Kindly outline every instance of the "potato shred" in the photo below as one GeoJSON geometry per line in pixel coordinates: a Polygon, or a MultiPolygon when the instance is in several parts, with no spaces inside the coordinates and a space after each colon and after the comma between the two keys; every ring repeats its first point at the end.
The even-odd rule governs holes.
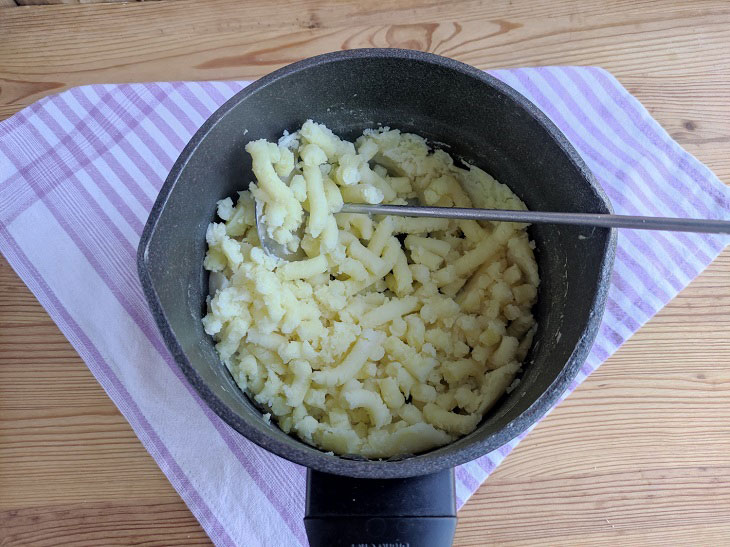
{"type": "Polygon", "coordinates": [[[229,197],[218,202],[218,221],[208,226],[205,268],[211,271],[216,286],[203,321],[206,332],[215,338],[217,351],[241,389],[268,411],[282,430],[297,434],[303,441],[327,451],[376,458],[419,453],[450,442],[473,431],[487,411],[513,383],[532,340],[536,325],[531,313],[540,280],[531,242],[523,224],[392,217],[371,218],[366,215],[338,213],[344,202],[402,204],[415,198],[424,205],[524,209],[524,202],[478,167],[459,168],[445,151],[430,149],[423,137],[385,128],[365,131],[354,144],[341,139],[323,125],[308,121],[295,133],[284,135],[277,144],[260,140],[247,143],[256,181],[233,202],[229,197]],[[283,262],[262,251],[255,226],[255,200],[261,201],[267,234],[293,251],[301,247],[308,258],[297,262],[283,262]],[[296,235],[304,222],[304,236],[296,235]]]}

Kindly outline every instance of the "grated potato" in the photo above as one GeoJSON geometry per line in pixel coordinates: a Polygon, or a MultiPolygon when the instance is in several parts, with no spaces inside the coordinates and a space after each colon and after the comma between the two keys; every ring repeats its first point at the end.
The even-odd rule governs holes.
{"type": "Polygon", "coordinates": [[[431,150],[422,137],[388,129],[368,130],[354,143],[343,141],[324,126],[308,120],[297,133],[286,134],[278,144],[260,140],[247,143],[256,179],[234,204],[230,197],[217,203],[220,222],[211,223],[207,232],[208,251],[203,265],[218,279],[202,324],[238,385],[265,409],[280,427],[321,450],[379,458],[422,452],[447,443],[474,430],[486,412],[513,384],[536,327],[531,311],[536,299],[539,274],[525,225],[422,218],[370,218],[365,215],[335,215],[344,202],[402,204],[415,197],[424,205],[522,209],[526,207],[508,188],[477,167],[457,168],[447,152],[431,150]],[[292,250],[302,247],[308,259],[287,263],[265,254],[260,247],[254,218],[254,199],[262,202],[267,234],[292,250]],[[301,239],[296,235],[303,222],[306,228],[301,239]]]}

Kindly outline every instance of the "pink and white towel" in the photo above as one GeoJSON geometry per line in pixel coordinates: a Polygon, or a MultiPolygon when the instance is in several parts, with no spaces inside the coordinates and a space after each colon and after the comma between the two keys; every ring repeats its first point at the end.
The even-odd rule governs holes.
{"type": "MultiPolygon", "coordinates": [[[[0,124],[0,250],[68,338],[215,543],[221,545],[306,545],[303,523],[305,469],[270,454],[247,441],[206,408],[186,382],[164,346],[144,299],[136,273],[135,250],[149,211],[170,168],[189,138],[213,111],[248,82],[183,82],[79,87],[39,101],[0,124]]],[[[537,104],[568,137],[603,186],[619,214],[730,219],[730,191],[711,171],[674,142],[641,105],[607,71],[585,67],[547,67],[490,72],[537,104]]],[[[571,391],[716,257],[729,239],[725,237],[622,230],[605,317],[597,341],[571,391]]],[[[505,446],[456,470],[458,503],[460,507],[520,440],[516,439],[505,446]]]]}

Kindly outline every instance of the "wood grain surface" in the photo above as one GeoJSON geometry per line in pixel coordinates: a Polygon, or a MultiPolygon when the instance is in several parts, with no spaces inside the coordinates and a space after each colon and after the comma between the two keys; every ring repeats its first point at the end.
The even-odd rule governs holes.
{"type": "MultiPolygon", "coordinates": [[[[439,2],[435,0],[376,1],[268,0],[173,1],[8,7],[17,2],[0,0],[0,119],[48,94],[88,83],[199,79],[252,79],[302,57],[336,49],[371,46],[409,47],[451,56],[481,68],[560,64],[599,65],[613,72],[682,146],[702,160],[726,182],[730,181],[730,7],[727,2],[563,0],[439,2]]],[[[730,545],[730,251],[726,250],[715,263],[652,320],[532,432],[461,510],[456,545],[730,545]]],[[[6,262],[0,259],[0,545],[207,545],[207,537],[78,356],[6,262]]]]}

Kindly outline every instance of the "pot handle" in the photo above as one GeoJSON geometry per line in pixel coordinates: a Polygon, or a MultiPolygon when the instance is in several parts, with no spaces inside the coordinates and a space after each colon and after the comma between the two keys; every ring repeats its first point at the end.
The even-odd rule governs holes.
{"type": "Polygon", "coordinates": [[[403,479],[360,479],[319,472],[309,469],[307,475],[306,512],[304,522],[311,547],[343,546],[348,547],[448,547],[452,545],[456,522],[454,471],[450,469],[433,474],[403,479]]]}

